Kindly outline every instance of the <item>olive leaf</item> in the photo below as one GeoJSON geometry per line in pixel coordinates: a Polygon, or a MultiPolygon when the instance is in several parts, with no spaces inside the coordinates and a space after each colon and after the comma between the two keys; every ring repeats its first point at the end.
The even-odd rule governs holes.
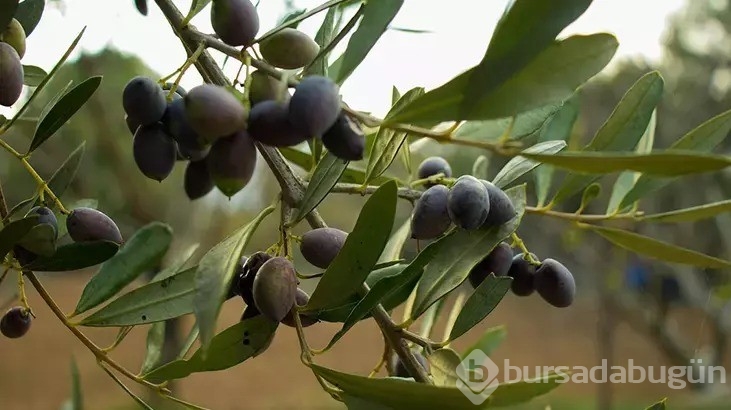
{"type": "Polygon", "coordinates": [[[376,264],[389,238],[395,216],[397,196],[397,185],[392,181],[381,186],[371,195],[362,208],[353,230],[348,236],[342,248],[324,273],[304,310],[314,312],[334,307],[346,299],[358,289],[376,264]]]}
{"type": "Polygon", "coordinates": [[[101,266],[98,272],[86,285],[74,311],[74,315],[84,312],[106,301],[145,272],[155,267],[166,253],[172,240],[172,230],[168,225],[158,222],[152,222],[139,230],[130,238],[116,255],[101,266]]]}
{"type": "Polygon", "coordinates": [[[188,359],[179,359],[163,365],[143,375],[144,379],[153,383],[160,383],[168,380],[184,378],[193,373],[223,370],[234,366],[258,354],[269,345],[278,326],[278,322],[274,322],[261,315],[242,321],[228,328],[211,338],[209,342],[209,349],[204,351],[202,346],[188,359]],[[245,338],[249,343],[244,343],[245,338]]]}

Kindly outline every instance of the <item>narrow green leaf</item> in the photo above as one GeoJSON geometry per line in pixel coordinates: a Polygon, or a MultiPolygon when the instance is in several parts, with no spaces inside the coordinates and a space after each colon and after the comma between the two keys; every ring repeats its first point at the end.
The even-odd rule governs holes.
{"type": "MultiPolygon", "coordinates": [[[[576,35],[554,43],[542,52],[521,71],[481,100],[479,105],[464,120],[483,120],[508,117],[533,109],[562,101],[571,96],[579,86],[595,75],[605,67],[614,55],[618,46],[616,38],[610,34],[601,33],[586,36],[576,35]]],[[[464,98],[463,92],[474,70],[470,69],[441,86],[423,95],[387,121],[385,125],[400,123],[413,123],[426,120],[437,121],[454,121],[460,119],[459,108],[464,98]]]]}
{"type": "Polygon", "coordinates": [[[285,28],[291,27],[308,18],[320,12],[328,9],[350,0],[330,0],[296,17],[282,23],[264,34],[253,42],[256,43],[260,43],[285,28]]]}
{"type": "Polygon", "coordinates": [[[319,162],[309,182],[303,198],[296,214],[292,221],[295,224],[303,219],[322,202],[338,181],[350,162],[341,159],[329,152],[319,162]]]}
{"type": "Polygon", "coordinates": [[[455,370],[460,367],[461,358],[454,350],[447,348],[443,348],[435,351],[426,357],[430,365],[430,373],[436,386],[447,387],[455,387],[458,379],[458,377],[455,370]]]}
{"type": "Polygon", "coordinates": [[[479,106],[482,99],[522,70],[544,50],[553,44],[556,37],[562,30],[586,11],[593,0],[564,0],[558,5],[551,2],[528,0],[517,0],[510,2],[494,31],[487,50],[482,60],[474,69],[464,89],[465,95],[459,110],[464,119],[479,106]]]}
{"type": "Polygon", "coordinates": [[[529,138],[537,134],[542,128],[557,112],[562,105],[553,103],[511,116],[497,119],[466,121],[454,131],[454,136],[459,138],[483,141],[497,141],[503,138],[510,130],[509,137],[513,140],[520,140],[529,138]]]}
{"type": "Polygon", "coordinates": [[[410,318],[416,319],[428,309],[428,307],[460,285],[467,277],[470,270],[486,256],[496,246],[515,231],[519,225],[524,212],[526,201],[525,183],[505,191],[510,198],[516,210],[516,216],[502,226],[489,229],[469,230],[460,230],[449,236],[442,239],[438,242],[445,241],[437,257],[429,263],[418,285],[414,307],[410,318]]]}
{"type": "Polygon", "coordinates": [[[168,225],[158,222],[153,222],[140,229],[130,238],[116,255],[101,266],[99,271],[87,284],[84,289],[75,309],[74,314],[82,313],[104,302],[113,296],[120,290],[132,282],[143,273],[155,267],[166,253],[172,240],[172,230],[168,225]]]}
{"type": "Polygon", "coordinates": [[[372,378],[344,373],[313,364],[311,369],[321,377],[339,388],[349,395],[402,410],[440,409],[461,410],[483,409],[488,407],[507,406],[527,401],[533,398],[547,393],[560,385],[563,380],[560,375],[552,374],[541,377],[540,380],[532,380],[513,383],[500,384],[490,397],[489,401],[479,406],[475,406],[457,387],[447,387],[431,385],[395,378],[372,378]]]}
{"type": "Polygon", "coordinates": [[[49,257],[39,257],[28,265],[24,266],[24,269],[35,271],[49,272],[64,271],[70,271],[82,269],[97,265],[106,261],[113,257],[119,251],[119,244],[107,241],[96,241],[94,242],[84,242],[72,243],[67,245],[59,246],[54,254],[49,257]]]}
{"type": "Polygon", "coordinates": [[[16,13],[18,6],[19,0],[5,0],[0,3],[0,27],[4,28],[8,26],[11,21],[16,13]]]}
{"type": "Polygon", "coordinates": [[[169,277],[181,272],[181,271],[185,264],[189,262],[200,245],[199,243],[195,243],[186,248],[181,252],[177,254],[175,260],[166,268],[157,273],[150,281],[151,282],[158,281],[169,277]]]}
{"type": "Polygon", "coordinates": [[[377,283],[353,309],[345,321],[341,329],[332,338],[327,347],[331,347],[339,340],[357,323],[362,319],[380,303],[383,299],[400,291],[404,287],[418,279],[423,272],[423,267],[414,266],[410,265],[399,274],[385,278],[377,283]]]}
{"type": "MultiPolygon", "coordinates": [[[[54,173],[48,181],[48,186],[54,193],[59,198],[63,195],[75,177],[78,170],[85,151],[85,147],[86,141],[83,141],[66,159],[54,173]]],[[[40,201],[39,199],[34,202],[34,206],[40,205],[40,201]]],[[[50,207],[54,207],[57,205],[55,204],[49,204],[50,207]]]]}
{"type": "Polygon", "coordinates": [[[223,370],[234,366],[260,353],[270,344],[278,324],[266,318],[262,314],[236,324],[216,335],[209,341],[209,348],[205,353],[202,347],[193,354],[189,360],[181,359],[173,361],[151,371],[143,376],[144,379],[153,383],[159,383],[168,380],[184,378],[193,373],[223,370]],[[244,344],[244,339],[248,340],[249,344],[244,344]]]}
{"type": "Polygon", "coordinates": [[[49,224],[40,224],[35,226],[23,237],[16,243],[29,251],[38,255],[49,257],[53,256],[56,251],[56,230],[49,224]]]}
{"type": "Polygon", "coordinates": [[[630,170],[649,175],[662,176],[676,176],[717,171],[731,165],[731,158],[722,155],[706,154],[692,151],[664,150],[640,155],[632,153],[598,152],[566,152],[549,155],[537,154],[520,154],[532,159],[579,173],[594,174],[604,174],[630,170]]]}
{"type": "MultiPolygon", "coordinates": [[[[654,71],[646,74],[634,83],[621,99],[607,120],[597,132],[592,140],[582,151],[587,152],[595,152],[630,151],[635,149],[646,130],[654,111],[662,96],[664,85],[664,81],[658,72],[654,71]]],[[[570,175],[565,180],[553,199],[552,203],[558,203],[582,190],[588,185],[598,180],[601,176],[570,175]]]]}
{"type": "Polygon", "coordinates": [[[24,84],[30,87],[36,87],[41,84],[43,80],[48,74],[41,68],[36,66],[30,65],[23,65],[24,77],[24,84]]]}
{"type": "Polygon", "coordinates": [[[403,0],[391,0],[389,1],[367,1],[364,6],[363,15],[358,27],[353,33],[343,54],[343,58],[339,66],[335,83],[342,84],[362,62],[370,51],[376,44],[400,9],[403,4],[403,0]]]}
{"type": "Polygon", "coordinates": [[[36,226],[39,222],[39,216],[34,215],[10,222],[0,230],[0,261],[4,260],[5,256],[11,251],[14,245],[36,226]]]}
{"type": "Polygon", "coordinates": [[[69,47],[64,54],[51,71],[36,88],[29,98],[25,102],[22,106],[5,127],[6,129],[11,127],[15,121],[17,121],[20,117],[37,97],[45,86],[65,62],[66,60],[78,44],[86,29],[86,25],[80,32],[69,47]]]}
{"type": "Polygon", "coordinates": [[[414,29],[398,27],[389,26],[388,29],[390,30],[402,32],[406,33],[419,34],[431,34],[434,32],[430,30],[416,29],[414,29]]]}
{"type": "Polygon", "coordinates": [[[260,212],[257,217],[208,251],[199,262],[195,277],[194,311],[200,332],[201,347],[205,352],[211,345],[215,330],[216,322],[221,306],[225,300],[238,263],[241,255],[255,231],[266,216],[273,212],[274,207],[268,207],[260,212]]]}
{"type": "Polygon", "coordinates": [[[731,267],[731,262],[710,256],[694,251],[638,234],[620,229],[593,225],[582,225],[590,229],[614,244],[631,252],[643,255],[652,258],[667,262],[711,268],[726,268],[731,267]]]}
{"type": "Polygon", "coordinates": [[[96,76],[88,79],[75,87],[66,94],[49,110],[48,114],[40,120],[29,149],[29,153],[33,151],[46,141],[50,137],[79,110],[94,93],[102,81],[102,76],[96,76]]]}
{"type": "MultiPolygon", "coordinates": [[[[541,164],[538,162],[530,160],[522,156],[518,156],[510,160],[498,173],[492,181],[498,187],[503,188],[512,182],[536,168],[541,164]]],[[[524,150],[524,152],[550,155],[558,152],[564,149],[567,145],[565,141],[560,140],[550,141],[541,142],[524,150]]]]}
{"type": "Polygon", "coordinates": [[[165,337],[165,332],[166,322],[156,322],[149,328],[146,343],[146,353],[141,367],[140,374],[144,374],[155,368],[162,358],[163,348],[165,337]]]}
{"type": "MultiPolygon", "coordinates": [[[[351,294],[349,298],[339,306],[321,311],[317,314],[317,318],[322,321],[340,323],[344,323],[353,310],[363,298],[356,294],[351,294]]],[[[387,280],[391,277],[401,275],[408,265],[404,264],[399,264],[379,269],[374,269],[366,278],[365,282],[371,289],[377,286],[380,281],[387,280]]],[[[386,295],[381,301],[382,306],[388,311],[393,309],[404,303],[416,286],[417,280],[413,280],[393,293],[386,295]]],[[[362,319],[370,317],[370,313],[367,313],[362,319]]]]}
{"type": "MultiPolygon", "coordinates": [[[[383,127],[381,127],[378,131],[374,144],[370,152],[366,173],[366,183],[383,174],[391,164],[406,140],[407,134],[404,132],[399,132],[383,127]]],[[[386,118],[395,113],[419,97],[424,94],[424,88],[418,87],[409,91],[394,104],[386,118]]]]}
{"type": "Polygon", "coordinates": [[[388,182],[377,189],[364,204],[352,232],[348,236],[341,250],[322,276],[316,288],[304,309],[311,312],[323,310],[336,306],[358,290],[378,260],[388,240],[393,224],[395,215],[397,198],[397,187],[395,182],[388,182]]]}
{"type": "Polygon", "coordinates": [[[199,13],[212,1],[210,0],[193,0],[191,4],[190,8],[183,22],[183,25],[186,25],[199,13]]]}
{"type": "Polygon", "coordinates": [[[27,207],[35,201],[37,200],[39,194],[35,193],[32,197],[25,199],[18,203],[9,210],[7,215],[2,222],[7,223],[7,220],[11,219],[15,214],[20,213],[26,212],[25,209],[27,207]]]}
{"type": "MultiPolygon", "coordinates": [[[[296,9],[289,12],[282,16],[277,23],[279,25],[286,22],[290,20],[293,20],[302,15],[307,11],[305,8],[301,8],[303,9],[296,9]]],[[[299,22],[298,22],[288,26],[292,28],[297,28],[299,22]]]]}
{"type": "Polygon", "coordinates": [[[15,14],[15,19],[19,21],[24,30],[26,37],[30,36],[36,27],[42,17],[45,6],[45,0],[26,0],[19,4],[15,14]]]}
{"type": "Polygon", "coordinates": [[[327,63],[330,53],[331,52],[324,52],[326,48],[332,49],[329,45],[335,36],[336,26],[336,19],[341,13],[339,7],[331,7],[328,10],[320,27],[315,35],[314,40],[320,47],[320,51],[313,61],[306,67],[305,71],[306,75],[315,75],[328,76],[328,68],[327,63]]]}
{"type": "Polygon", "coordinates": [[[731,211],[731,200],[726,200],[713,203],[705,204],[693,207],[654,214],[650,214],[639,217],[640,221],[653,222],[670,223],[693,222],[704,219],[708,219],[723,213],[731,211]]]}
{"type": "Polygon", "coordinates": [[[464,358],[468,356],[473,350],[480,350],[488,356],[490,356],[495,349],[504,341],[507,336],[507,331],[504,325],[503,325],[490,328],[486,331],[483,334],[473,345],[463,351],[462,356],[464,358]]]}
{"type": "MultiPolygon", "coordinates": [[[[615,181],[607,208],[606,213],[611,214],[619,210],[618,206],[626,195],[633,187],[636,182],[640,178],[641,174],[634,172],[623,172],[615,181]]],[[[653,148],[656,126],[656,119],[657,109],[654,110],[649,123],[635,150],[638,154],[645,154],[651,152],[653,148]]]]}
{"type": "Polygon", "coordinates": [[[60,88],[56,94],[43,106],[35,122],[37,127],[41,119],[45,117],[48,113],[58,102],[71,88],[74,82],[73,80],[69,80],[64,86],[60,88]]]}
{"type": "MultiPolygon", "coordinates": [[[[538,142],[543,142],[553,140],[561,140],[566,141],[570,136],[579,113],[579,101],[578,94],[574,94],[562,104],[560,108],[554,114],[542,127],[538,133],[538,142]]],[[[543,206],[547,198],[553,179],[554,168],[549,165],[544,165],[535,169],[535,188],[538,206],[543,206]]]]}
{"type": "Polygon", "coordinates": [[[192,267],[169,277],[148,283],[121,296],[91,315],[83,319],[80,324],[86,326],[126,326],[159,322],[192,313],[195,293],[195,277],[196,267],[192,267]]]}
{"type": "Polygon", "coordinates": [[[501,277],[497,277],[491,274],[479,285],[465,303],[456,320],[449,337],[450,341],[456,339],[471,329],[484,319],[499,303],[507,293],[511,286],[512,278],[505,276],[501,277]]]}
{"type": "MultiPolygon", "coordinates": [[[[670,149],[687,150],[702,152],[709,152],[719,145],[728,135],[731,130],[731,109],[710,119],[689,132],[670,146],[670,149]]],[[[646,175],[642,175],[637,181],[630,192],[625,196],[619,206],[622,209],[632,204],[647,194],[657,191],[670,183],[674,179],[659,179],[646,175]]]]}
{"type": "Polygon", "coordinates": [[[198,338],[199,334],[199,330],[198,329],[197,324],[193,324],[185,340],[181,349],[176,358],[179,359],[184,359],[192,347],[195,342],[198,338]]]}
{"type": "Polygon", "coordinates": [[[644,410],[665,410],[666,406],[667,398],[663,398],[663,399],[656,403],[655,403],[644,410]]]}

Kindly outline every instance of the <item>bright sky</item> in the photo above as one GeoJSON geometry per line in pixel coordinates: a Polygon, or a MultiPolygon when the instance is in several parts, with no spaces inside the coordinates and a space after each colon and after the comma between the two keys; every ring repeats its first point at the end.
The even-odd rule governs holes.
{"type": "MultiPolygon", "coordinates": [[[[359,68],[342,87],[343,98],[355,108],[382,115],[389,106],[391,85],[396,85],[402,92],[416,86],[435,87],[478,62],[484,53],[491,33],[508,0],[452,0],[448,2],[433,0],[407,0],[392,26],[432,31],[427,34],[413,34],[389,30],[359,68]]],[[[185,58],[181,47],[152,0],[148,0],[151,13],[146,17],[139,15],[131,0],[66,0],[64,12],[48,7],[39,26],[29,39],[24,64],[37,65],[49,70],[84,25],[88,26],[81,43],[82,50],[94,52],[108,45],[138,55],[163,76],[173,72],[185,58]]],[[[620,42],[619,55],[643,55],[651,59],[659,59],[661,41],[667,16],[682,6],[684,0],[595,0],[589,10],[562,35],[606,31],[615,34],[620,42]]],[[[262,0],[260,5],[261,33],[273,27],[284,8],[284,0],[262,0]]],[[[211,33],[209,8],[205,10],[192,21],[202,31],[211,33]]],[[[301,29],[313,35],[323,17],[323,13],[300,25],[301,29]]],[[[200,83],[200,77],[191,69],[181,82],[187,89],[200,83]]],[[[313,8],[324,0],[294,0],[298,7],[313,8]]],[[[191,1],[175,1],[179,8],[187,10],[191,1]]]]}

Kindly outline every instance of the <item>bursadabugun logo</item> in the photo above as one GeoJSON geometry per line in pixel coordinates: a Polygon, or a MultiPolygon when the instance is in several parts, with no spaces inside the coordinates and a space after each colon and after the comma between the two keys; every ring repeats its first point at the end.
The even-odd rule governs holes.
{"type": "Polygon", "coordinates": [[[647,367],[637,366],[632,359],[623,365],[609,365],[606,359],[602,360],[601,365],[591,367],[579,366],[526,366],[520,367],[511,365],[509,359],[505,359],[502,366],[502,380],[497,380],[501,368],[482,351],[476,348],[455,368],[457,376],[456,386],[474,405],[480,405],[497,389],[500,383],[510,384],[519,382],[532,383],[552,383],[557,384],[570,383],[593,383],[636,384],[643,383],[664,384],[673,389],[684,389],[688,384],[699,383],[726,383],[726,369],[722,366],[706,366],[701,359],[692,359],[688,366],[651,366],[647,367]]]}
{"type": "Polygon", "coordinates": [[[499,384],[497,377],[499,370],[497,366],[483,351],[476,349],[471,352],[458,366],[456,370],[457,377],[456,386],[473,404],[478,405],[483,403],[495,390],[499,384]]]}

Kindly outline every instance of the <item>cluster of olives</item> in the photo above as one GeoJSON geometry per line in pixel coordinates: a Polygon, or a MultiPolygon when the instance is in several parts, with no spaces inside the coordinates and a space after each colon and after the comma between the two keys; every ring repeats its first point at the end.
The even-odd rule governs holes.
{"type": "Polygon", "coordinates": [[[26,50],[26,34],[22,26],[14,17],[0,34],[0,105],[9,107],[16,103],[21,96],[24,80],[24,70],[21,62],[26,50]]]}
{"type": "MultiPolygon", "coordinates": [[[[261,314],[270,320],[292,327],[297,326],[291,311],[294,305],[303,306],[309,302],[309,294],[300,288],[293,263],[285,257],[274,257],[264,252],[257,252],[248,257],[242,256],[229,291],[228,298],[241,296],[246,305],[241,317],[242,321],[261,314]]],[[[317,228],[306,233],[301,238],[300,249],[302,254],[307,261],[317,267],[325,269],[332,263],[342,247],[348,234],[336,228],[317,228]]],[[[300,321],[303,327],[308,327],[320,321],[316,317],[300,314],[300,321]]],[[[244,337],[244,344],[248,344],[248,339],[244,337]]]]}
{"type": "MultiPolygon", "coordinates": [[[[415,239],[434,239],[445,233],[453,224],[462,229],[469,230],[496,227],[504,224],[513,218],[516,214],[514,206],[505,192],[489,181],[478,179],[470,175],[463,175],[456,180],[450,189],[441,184],[427,183],[427,188],[415,205],[411,225],[411,237],[415,239]]],[[[420,164],[417,172],[420,179],[426,179],[441,174],[446,177],[451,177],[451,168],[446,160],[440,157],[429,157],[420,164]]]]}
{"type": "MultiPolygon", "coordinates": [[[[359,160],[363,158],[365,139],[361,126],[342,111],[338,85],[327,77],[314,75],[304,77],[290,94],[279,86],[279,81],[261,71],[253,71],[248,91],[251,109],[247,111],[246,106],[235,94],[222,85],[202,84],[187,92],[179,86],[167,83],[162,86],[152,79],[140,76],[131,79],[124,89],[122,101],[128,127],[133,136],[133,155],[138,168],[148,178],[161,182],[170,175],[177,160],[188,160],[183,186],[189,199],[194,200],[203,197],[215,187],[229,197],[243,189],[252,177],[257,158],[255,142],[274,147],[294,146],[312,138],[320,138],[324,146],[334,155],[344,160],[359,160]]],[[[259,19],[254,6],[249,0],[214,0],[211,12],[212,27],[220,39],[232,46],[251,46],[259,29],[259,19]]],[[[313,61],[319,52],[319,46],[305,34],[295,29],[286,28],[266,39],[259,46],[263,57],[275,67],[286,69],[302,68],[313,61]]]]}
{"type": "MultiPolygon", "coordinates": [[[[514,206],[505,192],[489,181],[478,179],[467,174],[456,179],[451,189],[441,184],[427,183],[428,188],[416,203],[411,222],[412,239],[433,239],[442,235],[454,224],[459,228],[469,230],[498,227],[511,220],[516,214],[514,206]]],[[[574,300],[576,289],[574,278],[570,271],[558,261],[548,258],[536,265],[530,261],[538,262],[534,254],[527,257],[523,254],[514,255],[510,246],[506,243],[501,243],[469,272],[469,281],[475,289],[490,275],[512,277],[511,291],[518,296],[528,296],[535,291],[550,304],[557,307],[569,307],[574,300]]],[[[440,157],[429,157],[420,164],[417,173],[420,180],[440,175],[451,178],[452,170],[447,161],[440,157]]]]}
{"type": "Polygon", "coordinates": [[[475,289],[490,275],[501,276],[508,276],[512,278],[511,291],[517,296],[528,296],[536,292],[550,305],[561,308],[570,306],[575,298],[576,288],[574,277],[567,267],[554,259],[548,258],[540,261],[532,252],[528,258],[524,253],[514,254],[510,246],[506,242],[501,242],[485,258],[472,268],[467,279],[475,289]]]}
{"type": "MultiPolygon", "coordinates": [[[[13,254],[22,267],[34,262],[39,256],[51,256],[55,251],[58,238],[58,221],[52,210],[44,206],[37,206],[28,211],[27,216],[38,216],[38,224],[13,247],[13,254]],[[53,244],[51,248],[35,246],[40,243],[47,244],[53,244]]],[[[115,222],[105,214],[93,208],[79,207],[70,212],[66,220],[66,227],[70,238],[75,242],[106,241],[122,244],[123,238],[115,222]]],[[[17,338],[22,336],[29,330],[31,322],[31,315],[29,310],[24,307],[16,306],[9,310],[0,321],[0,332],[8,338],[17,338]]]]}

